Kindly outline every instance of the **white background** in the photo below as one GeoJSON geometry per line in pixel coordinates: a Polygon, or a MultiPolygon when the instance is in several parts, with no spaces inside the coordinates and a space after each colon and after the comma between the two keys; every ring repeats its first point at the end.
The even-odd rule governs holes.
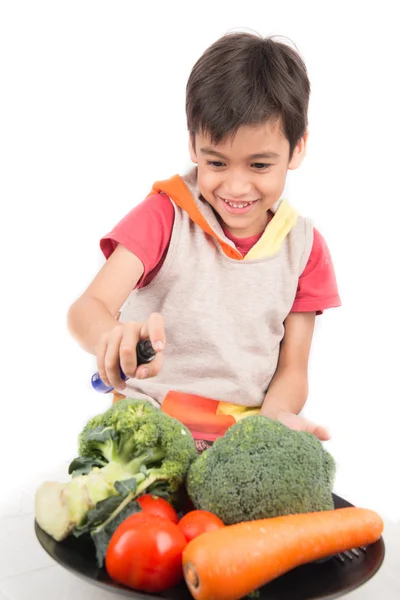
{"type": "Polygon", "coordinates": [[[310,394],[305,414],[329,426],[334,437],[327,446],[338,462],[336,491],[352,501],[400,520],[399,483],[399,313],[398,309],[399,251],[399,71],[400,49],[394,2],[242,2],[235,7],[231,2],[118,2],[54,0],[47,2],[2,2],[0,9],[0,65],[1,331],[1,416],[2,496],[10,494],[17,485],[75,455],[76,437],[87,418],[107,408],[111,398],[94,393],[89,384],[96,362],[70,338],[65,324],[68,307],[84,289],[104,261],[97,242],[119,219],[144,198],[154,181],[184,171],[189,164],[184,107],[186,81],[193,64],[206,47],[228,30],[244,29],[291,38],[307,63],[312,85],[309,150],[304,166],[288,175],[287,198],[304,214],[311,217],[330,245],[344,307],[328,311],[318,320],[310,367],[310,394]]]}

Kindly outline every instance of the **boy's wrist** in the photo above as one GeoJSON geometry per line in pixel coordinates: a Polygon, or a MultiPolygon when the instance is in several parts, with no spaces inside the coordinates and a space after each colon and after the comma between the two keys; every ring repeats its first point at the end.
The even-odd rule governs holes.
{"type": "Polygon", "coordinates": [[[282,368],[278,368],[265,395],[263,404],[261,409],[261,413],[272,418],[278,419],[281,414],[292,414],[299,415],[306,402],[308,394],[308,386],[307,373],[302,369],[292,368],[286,367],[282,368]]]}
{"type": "Polygon", "coordinates": [[[289,408],[272,401],[271,403],[267,397],[264,402],[260,411],[260,415],[261,414],[275,420],[279,420],[282,415],[288,413],[293,413],[289,408]]]}

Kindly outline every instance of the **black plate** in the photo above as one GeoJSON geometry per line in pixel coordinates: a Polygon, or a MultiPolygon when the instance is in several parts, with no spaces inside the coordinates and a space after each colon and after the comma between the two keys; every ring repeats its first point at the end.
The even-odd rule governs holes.
{"type": "MultiPolygon", "coordinates": [[[[347,559],[343,564],[335,558],[330,559],[322,563],[309,564],[296,568],[265,586],[260,591],[259,600],[313,600],[317,599],[332,600],[341,596],[360,586],[372,577],[378,570],[383,562],[385,549],[382,538],[375,543],[367,547],[366,552],[360,552],[360,557],[351,561],[347,559]]],[[[99,569],[96,564],[94,550],[90,540],[77,539],[72,536],[61,542],[57,542],[42,530],[35,521],[35,532],[40,543],[46,552],[58,563],[78,576],[93,584],[128,597],[146,600],[157,600],[161,598],[171,600],[193,600],[184,583],[158,596],[138,592],[118,585],[111,580],[104,569],[99,569]]],[[[335,509],[353,505],[338,496],[333,495],[335,509]]]]}

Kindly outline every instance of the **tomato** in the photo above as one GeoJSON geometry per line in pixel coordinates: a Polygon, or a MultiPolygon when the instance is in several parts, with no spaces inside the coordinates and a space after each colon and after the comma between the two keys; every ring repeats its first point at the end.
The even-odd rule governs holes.
{"type": "Polygon", "coordinates": [[[159,497],[150,494],[146,494],[136,499],[142,510],[146,513],[151,514],[165,518],[177,524],[179,520],[178,514],[169,502],[159,497]]]}
{"type": "Polygon", "coordinates": [[[195,510],[184,515],[178,524],[179,527],[182,531],[187,541],[188,542],[203,533],[219,529],[225,526],[222,520],[211,512],[200,510],[195,510]]]}
{"type": "Polygon", "coordinates": [[[183,577],[182,568],[182,553],[187,543],[184,535],[177,525],[166,519],[142,512],[133,515],[121,523],[112,536],[106,554],[105,563],[107,571],[111,578],[121,584],[137,590],[153,593],[161,592],[179,583],[183,577]]]}

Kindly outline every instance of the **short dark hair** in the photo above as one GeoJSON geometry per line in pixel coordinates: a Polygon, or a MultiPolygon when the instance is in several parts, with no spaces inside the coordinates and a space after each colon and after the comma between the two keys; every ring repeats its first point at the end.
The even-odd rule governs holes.
{"type": "Polygon", "coordinates": [[[231,33],[225,35],[211,45],[195,63],[188,80],[186,90],[186,110],[188,130],[193,139],[198,131],[210,135],[212,143],[216,144],[228,136],[235,134],[240,126],[260,124],[270,119],[280,118],[283,132],[290,144],[290,156],[307,128],[310,85],[305,64],[296,50],[284,43],[249,33],[231,33]]]}

